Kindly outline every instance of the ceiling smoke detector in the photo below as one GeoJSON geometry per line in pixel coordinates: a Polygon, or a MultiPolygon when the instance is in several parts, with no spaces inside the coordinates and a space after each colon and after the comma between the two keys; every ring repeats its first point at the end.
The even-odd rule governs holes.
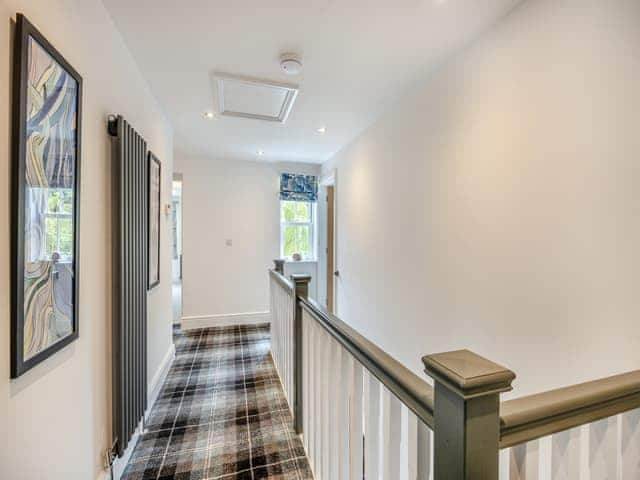
{"type": "Polygon", "coordinates": [[[284,72],[290,75],[297,75],[301,73],[302,67],[302,63],[300,59],[297,54],[291,53],[283,53],[280,58],[280,66],[284,72]]]}

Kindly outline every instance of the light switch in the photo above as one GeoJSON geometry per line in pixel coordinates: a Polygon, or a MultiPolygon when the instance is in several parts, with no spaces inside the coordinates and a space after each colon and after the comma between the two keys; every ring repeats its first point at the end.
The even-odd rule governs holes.
{"type": "Polygon", "coordinates": [[[233,245],[232,239],[226,239],[225,241],[225,245],[229,247],[233,245]]]}

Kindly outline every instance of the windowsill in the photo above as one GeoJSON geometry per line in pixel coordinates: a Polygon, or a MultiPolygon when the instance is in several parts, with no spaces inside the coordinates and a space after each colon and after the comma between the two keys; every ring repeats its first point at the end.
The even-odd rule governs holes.
{"type": "Polygon", "coordinates": [[[285,262],[285,264],[313,264],[317,263],[317,260],[315,259],[310,259],[297,261],[293,260],[286,259],[285,262]]]}

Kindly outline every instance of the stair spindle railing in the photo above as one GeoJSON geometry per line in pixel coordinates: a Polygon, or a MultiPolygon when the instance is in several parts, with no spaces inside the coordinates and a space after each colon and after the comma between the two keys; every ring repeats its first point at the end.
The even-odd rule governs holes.
{"type": "Polygon", "coordinates": [[[422,359],[426,374],[432,379],[433,387],[309,297],[308,288],[311,278],[306,275],[284,277],[284,262],[277,260],[275,269],[270,272],[272,327],[272,356],[292,410],[296,432],[300,434],[315,478],[326,480],[640,480],[640,370],[526,397],[501,402],[500,394],[511,390],[515,372],[467,350],[427,355],[422,359]]]}

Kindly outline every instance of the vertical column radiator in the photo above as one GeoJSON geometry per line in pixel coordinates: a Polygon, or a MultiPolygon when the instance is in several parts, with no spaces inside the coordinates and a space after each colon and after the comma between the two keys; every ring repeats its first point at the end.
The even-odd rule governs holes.
{"type": "Polygon", "coordinates": [[[112,328],[112,420],[113,443],[118,456],[122,455],[145,412],[147,405],[147,268],[148,233],[147,214],[147,143],[122,117],[109,118],[108,131],[112,138],[112,240],[113,254],[112,283],[113,287],[112,328]]]}

